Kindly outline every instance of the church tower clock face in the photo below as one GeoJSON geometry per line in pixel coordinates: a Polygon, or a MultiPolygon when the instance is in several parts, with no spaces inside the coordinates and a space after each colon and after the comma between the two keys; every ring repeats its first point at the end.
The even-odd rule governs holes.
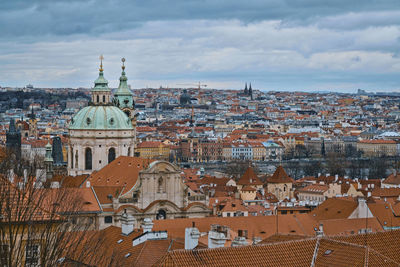
{"type": "Polygon", "coordinates": [[[127,85],[127,78],[125,74],[125,59],[122,59],[122,73],[120,79],[120,84],[116,93],[113,98],[107,82],[104,76],[103,63],[103,58],[101,55],[100,60],[99,76],[94,83],[94,87],[91,92],[91,100],[90,104],[79,111],[72,119],[69,125],[69,138],[68,175],[76,175],[89,174],[95,171],[99,170],[119,156],[129,156],[133,154],[136,140],[136,128],[131,117],[134,112],[133,99],[133,95],[127,85]]]}

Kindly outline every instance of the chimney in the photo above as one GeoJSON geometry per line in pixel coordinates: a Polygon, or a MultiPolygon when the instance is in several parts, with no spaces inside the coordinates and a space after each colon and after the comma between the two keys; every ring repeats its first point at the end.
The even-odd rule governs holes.
{"type": "Polygon", "coordinates": [[[142,226],[143,230],[143,233],[150,232],[151,232],[154,224],[152,221],[153,220],[149,218],[145,218],[144,221],[141,226],[142,226]]]}
{"type": "Polygon", "coordinates": [[[12,169],[11,168],[8,172],[8,178],[11,183],[14,183],[14,178],[15,174],[14,176],[14,170],[12,169]]]}
{"type": "Polygon", "coordinates": [[[122,214],[121,219],[121,224],[122,234],[124,235],[128,235],[133,232],[134,228],[134,217],[131,215],[126,213],[126,211],[122,214]]]}
{"type": "Polygon", "coordinates": [[[255,245],[261,242],[262,240],[262,238],[260,237],[253,237],[253,239],[252,244],[255,245]]]}
{"type": "Polygon", "coordinates": [[[237,238],[236,236],[232,242],[231,246],[233,247],[246,246],[248,245],[248,242],[247,242],[245,237],[241,236],[237,236],[237,238]]]}
{"type": "Polygon", "coordinates": [[[197,248],[200,235],[200,233],[198,229],[193,225],[193,227],[187,228],[185,228],[185,249],[192,249],[197,248]]]}
{"type": "Polygon", "coordinates": [[[50,187],[53,188],[60,188],[60,185],[58,181],[54,181],[53,183],[52,181],[50,187]]]}
{"type": "Polygon", "coordinates": [[[323,226],[322,222],[319,226],[318,230],[316,232],[316,236],[319,237],[323,237],[324,235],[323,226]]]}
{"type": "Polygon", "coordinates": [[[213,248],[224,247],[226,242],[229,229],[229,228],[225,226],[215,225],[211,225],[211,229],[208,234],[208,248],[213,248]]]}

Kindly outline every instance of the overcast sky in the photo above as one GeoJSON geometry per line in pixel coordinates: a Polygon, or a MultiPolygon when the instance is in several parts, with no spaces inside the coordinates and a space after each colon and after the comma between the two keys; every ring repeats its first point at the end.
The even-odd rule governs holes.
{"type": "Polygon", "coordinates": [[[113,87],[117,86],[120,73],[120,58],[125,57],[128,82],[135,88],[166,86],[175,87],[200,81],[213,88],[242,89],[245,82],[251,82],[254,88],[264,90],[302,90],[306,91],[325,90],[355,92],[357,88],[373,91],[400,91],[400,0],[394,0],[123,0],[0,0],[0,86],[23,86],[30,83],[37,87],[91,87],[97,76],[99,55],[103,53],[105,76],[113,87]]]}

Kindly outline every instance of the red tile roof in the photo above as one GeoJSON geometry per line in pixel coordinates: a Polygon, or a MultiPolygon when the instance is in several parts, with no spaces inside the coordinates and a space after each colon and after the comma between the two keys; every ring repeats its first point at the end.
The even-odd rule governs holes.
{"type": "Polygon", "coordinates": [[[96,172],[92,173],[88,179],[91,183],[92,186],[122,186],[123,188],[121,195],[124,194],[134,187],[137,181],[141,170],[146,169],[153,160],[135,157],[120,156],[109,164],[100,170],[96,172]]]}
{"type": "Polygon", "coordinates": [[[267,178],[267,182],[270,183],[292,183],[295,181],[290,177],[289,177],[285,171],[282,166],[279,166],[271,177],[267,178]]]}
{"type": "Polygon", "coordinates": [[[242,176],[237,183],[239,185],[261,185],[263,184],[255,173],[252,167],[248,167],[248,168],[244,174],[242,176]]]}

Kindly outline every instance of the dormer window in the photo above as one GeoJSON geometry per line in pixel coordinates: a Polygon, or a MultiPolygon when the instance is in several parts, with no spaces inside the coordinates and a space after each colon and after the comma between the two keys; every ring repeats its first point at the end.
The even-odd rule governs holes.
{"type": "Polygon", "coordinates": [[[115,123],[114,118],[111,118],[109,121],[110,125],[114,125],[114,121],[115,123]]]}
{"type": "Polygon", "coordinates": [[[91,124],[91,120],[92,119],[88,118],[86,120],[87,125],[90,125],[91,124]]]}

